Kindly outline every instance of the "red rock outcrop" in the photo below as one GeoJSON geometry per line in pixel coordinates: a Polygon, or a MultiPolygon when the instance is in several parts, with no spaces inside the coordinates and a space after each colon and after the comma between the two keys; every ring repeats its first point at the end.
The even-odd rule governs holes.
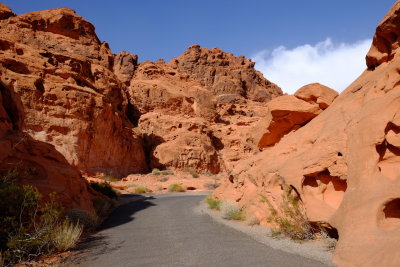
{"type": "Polygon", "coordinates": [[[294,95],[298,98],[308,102],[311,104],[318,104],[320,109],[323,110],[330,106],[334,100],[335,100],[338,95],[338,93],[334,90],[326,86],[322,85],[318,83],[313,83],[304,86],[297,90],[294,95]]]}
{"type": "Polygon", "coordinates": [[[302,87],[293,95],[286,95],[278,97],[267,103],[269,114],[258,123],[257,129],[254,133],[259,141],[257,145],[261,148],[265,148],[275,145],[284,136],[302,127],[318,115],[331,104],[338,95],[336,91],[323,85],[314,83],[302,87]],[[264,131],[260,139],[258,135],[260,131],[264,131]]]}
{"type": "Polygon", "coordinates": [[[107,43],[101,43],[96,35],[94,26],[78,15],[72,10],[64,8],[30,13],[14,16],[2,6],[2,20],[0,20],[0,60],[3,85],[19,95],[25,123],[20,128],[35,139],[52,144],[71,164],[88,173],[109,172],[119,175],[125,175],[134,172],[142,172],[147,170],[146,162],[141,138],[132,131],[132,124],[127,115],[131,108],[125,93],[126,76],[130,74],[126,67],[132,59],[114,58],[107,43]]]}
{"type": "Polygon", "coordinates": [[[397,252],[400,233],[400,167],[399,137],[400,131],[400,118],[399,114],[400,93],[399,89],[400,79],[399,71],[400,59],[398,34],[400,30],[399,18],[400,10],[400,2],[397,2],[378,26],[371,49],[367,56],[368,69],[337,98],[328,108],[302,128],[284,137],[272,147],[238,164],[234,170],[230,179],[214,192],[215,197],[235,200],[249,213],[254,213],[264,225],[269,212],[267,204],[263,203],[261,196],[267,197],[272,203],[278,202],[283,189],[283,184],[290,185],[296,189],[303,203],[310,221],[326,222],[338,230],[339,240],[334,256],[335,262],[342,266],[399,266],[400,257],[397,252]]]}
{"type": "Polygon", "coordinates": [[[167,64],[185,75],[189,78],[197,81],[208,90],[212,91],[214,95],[232,94],[241,96],[247,99],[263,102],[270,100],[274,97],[281,95],[281,90],[274,84],[265,79],[262,74],[254,69],[255,63],[244,57],[234,57],[233,54],[224,52],[217,48],[210,49],[202,48],[198,45],[193,45],[186,50],[181,56],[173,59],[167,64]]]}
{"type": "Polygon", "coordinates": [[[138,131],[144,134],[150,168],[195,168],[201,171],[209,171],[216,173],[225,168],[225,165],[233,164],[245,154],[258,151],[256,143],[251,137],[250,132],[254,123],[265,114],[263,104],[273,98],[282,94],[280,88],[268,81],[258,72],[254,68],[254,63],[242,57],[235,57],[218,49],[206,49],[195,45],[190,47],[180,56],[167,63],[161,60],[154,62],[144,62],[136,65],[133,55],[125,54],[116,57],[125,58],[124,69],[129,75],[124,76],[125,82],[130,85],[128,91],[130,102],[134,104],[135,109],[131,110],[131,116],[137,123],[138,131]],[[131,70],[135,70],[131,79],[131,70]]]}
{"type": "Polygon", "coordinates": [[[56,193],[56,200],[61,202],[66,209],[71,208],[79,208],[94,213],[92,202],[93,198],[98,197],[97,193],[93,191],[77,169],[71,166],[61,154],[51,145],[34,139],[20,131],[24,122],[23,112],[21,102],[18,95],[14,92],[0,83],[0,174],[4,175],[8,170],[17,169],[22,184],[29,184],[37,187],[45,197],[54,192],[56,193]]]}

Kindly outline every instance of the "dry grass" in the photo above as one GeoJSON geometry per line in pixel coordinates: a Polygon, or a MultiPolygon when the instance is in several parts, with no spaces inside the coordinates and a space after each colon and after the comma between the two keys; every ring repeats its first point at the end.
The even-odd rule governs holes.
{"type": "Polygon", "coordinates": [[[135,188],[135,193],[137,194],[141,194],[151,192],[151,190],[144,186],[139,186],[135,188]]]}
{"type": "Polygon", "coordinates": [[[171,192],[185,192],[186,190],[182,185],[175,183],[174,184],[170,184],[168,188],[168,191],[171,192]]]}
{"type": "Polygon", "coordinates": [[[260,220],[254,215],[253,215],[248,219],[247,224],[247,225],[252,226],[258,225],[260,224],[260,220]]]}
{"type": "Polygon", "coordinates": [[[206,189],[213,190],[219,187],[221,185],[218,183],[212,182],[208,182],[204,184],[204,186],[206,189]]]}
{"type": "Polygon", "coordinates": [[[205,200],[205,201],[208,205],[209,208],[214,210],[218,210],[219,212],[221,204],[222,203],[221,200],[213,199],[209,194],[205,200]]]}
{"type": "Polygon", "coordinates": [[[58,251],[65,251],[74,247],[75,247],[83,231],[83,227],[81,224],[77,223],[73,223],[67,220],[64,221],[64,222],[59,225],[54,229],[53,236],[53,240],[54,244],[58,251]]]}
{"type": "Polygon", "coordinates": [[[243,211],[238,208],[237,206],[232,203],[225,201],[221,203],[220,208],[223,214],[222,215],[223,218],[229,220],[236,220],[241,221],[245,220],[245,216],[243,211]]]}
{"type": "Polygon", "coordinates": [[[315,232],[312,226],[308,220],[306,215],[301,206],[300,200],[294,191],[292,187],[284,185],[284,191],[282,195],[282,200],[279,206],[276,209],[272,204],[266,197],[262,197],[262,201],[266,202],[269,206],[270,216],[267,218],[269,223],[270,222],[274,224],[279,228],[271,230],[271,237],[287,236],[293,240],[307,240],[314,239],[315,232]]]}

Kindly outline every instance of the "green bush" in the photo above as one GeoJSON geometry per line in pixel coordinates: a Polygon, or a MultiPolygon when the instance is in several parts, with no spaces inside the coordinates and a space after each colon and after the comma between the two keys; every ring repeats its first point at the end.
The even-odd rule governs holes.
{"type": "Polygon", "coordinates": [[[221,200],[214,199],[209,195],[205,200],[208,205],[209,208],[214,210],[218,210],[219,212],[221,204],[222,203],[221,200]]]}
{"type": "Polygon", "coordinates": [[[144,186],[137,186],[139,187],[135,188],[135,193],[138,194],[148,193],[152,191],[148,188],[144,186]]]}
{"type": "Polygon", "coordinates": [[[106,173],[108,174],[104,174],[102,177],[98,178],[108,182],[113,182],[120,181],[120,179],[116,177],[116,176],[111,173],[106,173]]]}
{"type": "Polygon", "coordinates": [[[168,191],[171,192],[185,192],[186,190],[182,185],[174,183],[175,184],[170,184],[168,188],[168,191]]]}
{"type": "Polygon", "coordinates": [[[210,173],[212,172],[207,171],[202,175],[209,177],[214,176],[214,174],[210,173]]]}
{"type": "Polygon", "coordinates": [[[184,170],[189,173],[194,178],[199,178],[200,176],[197,171],[196,169],[192,168],[188,168],[184,170]]]}
{"type": "Polygon", "coordinates": [[[152,171],[152,175],[161,175],[161,173],[159,169],[158,168],[154,168],[152,171]]]}
{"type": "Polygon", "coordinates": [[[161,177],[157,180],[160,182],[165,182],[169,180],[169,178],[164,176],[162,177],[161,177]]]}
{"type": "MultiPolygon", "coordinates": [[[[17,183],[19,177],[17,171],[10,171],[0,177],[0,215],[0,261],[4,265],[12,265],[22,261],[30,260],[36,257],[54,252],[64,248],[58,245],[60,234],[59,230],[64,228],[65,220],[61,215],[61,208],[54,200],[54,195],[50,195],[50,201],[46,202],[42,202],[42,197],[36,188],[28,185],[21,186],[17,183]]],[[[80,233],[76,232],[74,239],[69,241],[69,247],[74,246],[80,237],[80,233]]]]}
{"type": "Polygon", "coordinates": [[[233,204],[229,202],[224,202],[226,201],[222,202],[220,208],[223,214],[222,216],[224,219],[231,220],[238,220],[240,221],[245,220],[245,216],[242,210],[241,210],[236,206],[233,204]]]}
{"type": "Polygon", "coordinates": [[[101,183],[95,182],[91,182],[90,184],[93,189],[112,199],[114,199],[118,198],[118,194],[112,187],[108,182],[101,183]]]}
{"type": "Polygon", "coordinates": [[[267,219],[269,223],[270,222],[274,223],[278,228],[271,231],[271,237],[287,236],[293,240],[305,240],[314,239],[316,233],[307,218],[301,207],[299,199],[295,193],[292,187],[284,184],[284,191],[282,195],[282,200],[278,208],[275,208],[267,198],[263,196],[262,201],[267,203],[269,207],[270,215],[267,219]]]}
{"type": "Polygon", "coordinates": [[[164,170],[159,172],[161,173],[159,174],[164,175],[172,175],[175,173],[171,170],[164,170]]]}

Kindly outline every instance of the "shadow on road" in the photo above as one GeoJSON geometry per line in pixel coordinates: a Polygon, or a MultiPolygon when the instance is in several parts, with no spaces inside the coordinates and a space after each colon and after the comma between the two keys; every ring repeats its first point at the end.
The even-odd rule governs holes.
{"type": "Polygon", "coordinates": [[[134,220],[134,218],[132,215],[139,211],[143,210],[152,206],[156,205],[149,200],[154,199],[154,197],[147,197],[140,195],[129,194],[131,195],[125,195],[121,196],[121,202],[124,203],[111,213],[107,219],[101,224],[98,230],[101,231],[106,229],[111,228],[128,223],[134,220]]]}
{"type": "Polygon", "coordinates": [[[98,229],[98,232],[88,237],[76,247],[74,255],[66,259],[66,260],[62,266],[74,266],[81,265],[82,262],[94,260],[100,255],[120,249],[124,245],[124,241],[122,241],[117,244],[113,243],[108,240],[107,236],[102,233],[102,231],[128,223],[135,219],[134,214],[140,211],[156,205],[150,201],[155,197],[147,197],[131,194],[133,195],[125,195],[121,196],[121,200],[122,204],[112,212],[106,220],[102,223],[98,229]]]}

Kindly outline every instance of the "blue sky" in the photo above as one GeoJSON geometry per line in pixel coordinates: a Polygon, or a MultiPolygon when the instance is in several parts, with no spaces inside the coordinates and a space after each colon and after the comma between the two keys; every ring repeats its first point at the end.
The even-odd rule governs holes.
{"type": "MultiPolygon", "coordinates": [[[[2,0],[4,4],[9,5],[17,14],[58,7],[68,7],[76,10],[78,14],[84,17],[95,25],[97,34],[102,41],[107,41],[115,54],[123,50],[139,55],[139,61],[163,59],[167,61],[181,54],[189,45],[196,44],[209,48],[218,47],[239,56],[243,55],[256,60],[256,64],[268,79],[268,72],[273,73],[266,65],[284,61],[285,56],[276,61],[273,55],[282,57],[282,53],[292,51],[308,45],[316,50],[321,55],[330,51],[364,42],[372,38],[376,26],[396,0],[338,0],[334,1],[320,0],[287,1],[281,0],[270,1],[254,0],[203,0],[199,1],[187,0],[148,0],[144,1],[134,0],[130,1],[116,0],[112,1],[70,0],[66,1],[54,0],[2,0]]],[[[366,42],[361,49],[365,57],[366,42]]],[[[280,72],[280,66],[277,66],[276,73],[280,72]]]]}

